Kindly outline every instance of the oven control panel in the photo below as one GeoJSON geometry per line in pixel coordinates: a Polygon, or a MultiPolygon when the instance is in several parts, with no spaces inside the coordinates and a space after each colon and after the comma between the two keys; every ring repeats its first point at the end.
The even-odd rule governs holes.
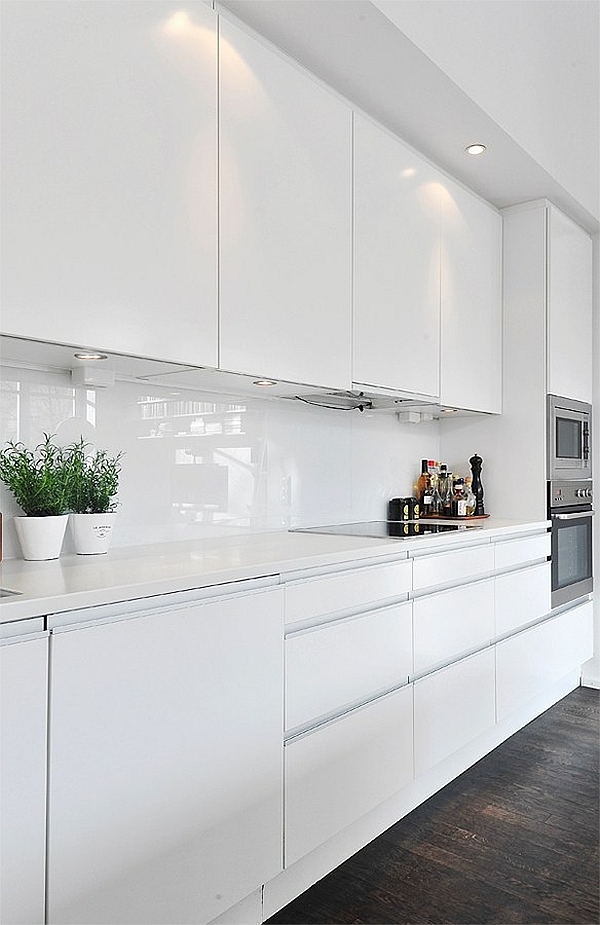
{"type": "Polygon", "coordinates": [[[593,485],[591,480],[555,480],[548,483],[548,501],[550,510],[564,507],[583,506],[591,506],[593,498],[593,485]]]}

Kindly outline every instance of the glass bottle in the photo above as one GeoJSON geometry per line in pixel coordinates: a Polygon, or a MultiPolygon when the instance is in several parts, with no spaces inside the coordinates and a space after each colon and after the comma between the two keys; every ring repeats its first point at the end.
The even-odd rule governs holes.
{"type": "Polygon", "coordinates": [[[448,472],[446,477],[444,491],[442,495],[442,510],[443,516],[447,517],[452,516],[453,483],[453,476],[452,472],[448,472]]]}
{"type": "Polygon", "coordinates": [[[469,476],[464,479],[465,486],[464,490],[467,512],[467,516],[471,516],[474,514],[476,505],[476,499],[471,487],[472,483],[472,477],[469,476]]]}
{"type": "Polygon", "coordinates": [[[420,505],[420,516],[430,516],[431,512],[433,499],[432,494],[432,480],[429,465],[429,461],[424,459],[421,464],[421,474],[417,483],[417,498],[420,505]]]}
{"type": "Polygon", "coordinates": [[[423,498],[427,490],[430,486],[430,478],[428,468],[428,460],[424,458],[421,462],[421,471],[415,487],[415,491],[417,499],[422,505],[423,502],[423,498]]]}
{"type": "Polygon", "coordinates": [[[454,483],[454,490],[451,503],[451,515],[454,517],[464,517],[467,513],[467,504],[464,489],[464,483],[462,478],[457,478],[454,483]]]}
{"type": "Polygon", "coordinates": [[[432,477],[432,493],[431,516],[442,516],[443,503],[439,488],[440,478],[436,473],[432,477]]]}

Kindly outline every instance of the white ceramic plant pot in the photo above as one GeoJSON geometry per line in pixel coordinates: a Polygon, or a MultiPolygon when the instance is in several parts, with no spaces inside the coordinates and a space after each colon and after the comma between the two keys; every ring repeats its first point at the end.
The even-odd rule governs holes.
{"type": "Polygon", "coordinates": [[[59,557],[69,515],[37,516],[15,516],[14,521],[24,560],[44,560],[55,559],[59,557]]]}
{"type": "Polygon", "coordinates": [[[70,514],[70,524],[76,553],[83,555],[105,554],[110,546],[116,513],[91,514],[87,513],[82,514],[74,513],[70,514]]]}

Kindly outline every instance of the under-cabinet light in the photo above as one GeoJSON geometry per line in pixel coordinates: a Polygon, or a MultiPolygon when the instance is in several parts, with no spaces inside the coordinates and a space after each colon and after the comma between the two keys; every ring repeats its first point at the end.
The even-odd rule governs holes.
{"type": "Polygon", "coordinates": [[[78,352],[74,354],[76,359],[81,360],[87,361],[100,360],[105,360],[109,357],[105,354],[92,352],[78,352]]]}

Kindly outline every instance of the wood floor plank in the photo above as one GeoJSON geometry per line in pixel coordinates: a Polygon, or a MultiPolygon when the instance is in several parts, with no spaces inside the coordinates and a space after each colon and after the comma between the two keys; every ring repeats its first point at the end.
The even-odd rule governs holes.
{"type": "Polygon", "coordinates": [[[531,923],[559,925],[598,925],[600,913],[599,786],[600,692],[581,687],[536,719],[269,920],[270,925],[343,925],[421,925],[447,925],[531,923]]]}

